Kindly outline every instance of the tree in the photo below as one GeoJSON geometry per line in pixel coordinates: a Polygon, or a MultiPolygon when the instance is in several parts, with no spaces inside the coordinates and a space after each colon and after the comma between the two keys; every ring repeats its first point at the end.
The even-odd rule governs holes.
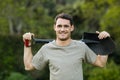
{"type": "Polygon", "coordinates": [[[120,76],[120,70],[119,66],[118,66],[112,61],[108,64],[107,64],[106,68],[100,69],[102,68],[96,68],[92,70],[89,74],[89,76],[88,80],[107,80],[105,79],[110,80],[119,80],[120,78],[119,74],[120,76]]]}
{"type": "Polygon", "coordinates": [[[11,35],[22,34],[24,32],[30,31],[35,33],[39,33],[42,34],[45,33],[45,34],[49,32],[45,31],[46,27],[49,29],[51,29],[50,27],[52,26],[53,20],[51,16],[52,10],[54,11],[54,7],[53,9],[55,3],[54,0],[53,0],[49,2],[47,1],[49,0],[42,0],[40,1],[36,0],[30,1],[32,0],[22,0],[18,1],[18,0],[17,1],[11,0],[4,0],[6,1],[1,1],[0,5],[0,11],[3,13],[0,13],[0,16],[3,16],[1,17],[0,18],[0,24],[2,25],[0,30],[1,34],[5,34],[6,35],[10,34],[11,35]],[[46,6],[46,2],[48,3],[46,6]],[[39,30],[41,30],[41,33],[40,32],[39,30]],[[42,32],[43,31],[45,32],[42,32]]]}

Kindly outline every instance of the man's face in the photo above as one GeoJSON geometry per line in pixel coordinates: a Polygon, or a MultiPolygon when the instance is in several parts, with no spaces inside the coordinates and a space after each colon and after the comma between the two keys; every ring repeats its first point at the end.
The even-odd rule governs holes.
{"type": "Polygon", "coordinates": [[[71,33],[74,29],[73,25],[71,25],[69,20],[60,18],[58,18],[55,25],[54,24],[54,29],[56,33],[57,39],[64,41],[70,39],[71,37],[71,33]]]}

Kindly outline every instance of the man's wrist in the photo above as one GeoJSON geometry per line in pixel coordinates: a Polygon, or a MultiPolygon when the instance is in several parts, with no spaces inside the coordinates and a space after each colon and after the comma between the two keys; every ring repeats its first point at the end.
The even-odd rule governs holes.
{"type": "Polygon", "coordinates": [[[31,47],[31,45],[28,46],[24,45],[26,47],[31,47]]]}
{"type": "Polygon", "coordinates": [[[24,46],[27,47],[31,47],[31,44],[30,40],[26,39],[24,43],[24,46]]]}

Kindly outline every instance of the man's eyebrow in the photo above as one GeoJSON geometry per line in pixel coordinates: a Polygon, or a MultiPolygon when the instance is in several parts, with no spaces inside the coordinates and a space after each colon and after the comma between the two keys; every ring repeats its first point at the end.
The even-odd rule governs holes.
{"type": "Polygon", "coordinates": [[[67,24],[63,24],[65,25],[59,24],[56,26],[66,26],[66,27],[70,25],[67,24]]]}

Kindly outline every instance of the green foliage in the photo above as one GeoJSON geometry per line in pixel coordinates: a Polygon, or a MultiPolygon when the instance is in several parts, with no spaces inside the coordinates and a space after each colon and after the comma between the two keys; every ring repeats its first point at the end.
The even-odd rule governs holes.
{"type": "MultiPolygon", "coordinates": [[[[118,33],[120,30],[119,26],[120,28],[120,22],[119,24],[120,18],[119,13],[120,15],[120,9],[119,11],[120,6],[113,6],[115,7],[111,7],[106,13],[106,15],[105,13],[101,19],[101,29],[103,30],[107,30],[111,32],[112,30],[113,32],[112,33],[116,33],[117,32],[118,33]],[[117,30],[116,29],[117,27],[117,30]],[[114,29],[114,30],[113,31],[113,29],[114,29]],[[115,31],[116,32],[114,32],[114,31],[115,31]]],[[[119,35],[117,35],[117,36],[118,36],[119,35]]]]}
{"type": "MultiPolygon", "coordinates": [[[[14,71],[18,71],[22,69],[24,67],[22,65],[24,64],[21,62],[22,58],[22,55],[21,55],[23,52],[23,48],[21,46],[24,44],[21,42],[21,38],[17,36],[16,37],[14,36],[15,37],[11,36],[1,36],[0,39],[0,55],[1,53],[0,60],[0,72],[1,70],[0,75],[0,79],[3,80],[5,76],[6,76],[10,73],[8,72],[14,71]]],[[[23,73],[23,70],[22,71],[23,73]]]]}
{"type": "MultiPolygon", "coordinates": [[[[48,73],[48,69],[46,69],[40,73],[37,72],[33,74],[32,75],[30,71],[30,73],[26,73],[25,69],[24,71],[23,58],[23,42],[21,36],[1,36],[0,39],[0,55],[1,53],[0,60],[0,80],[5,80],[3,79],[9,80],[19,80],[19,78],[20,77],[21,77],[20,79],[22,80],[26,80],[30,79],[28,77],[28,75],[30,75],[32,76],[30,77],[35,79],[36,77],[42,79],[46,80],[45,79],[47,78],[47,80],[49,75],[48,73]],[[35,76],[37,75],[39,74],[39,76],[35,76]],[[20,72],[18,73],[15,72],[20,72]],[[7,76],[7,79],[6,78],[7,76]]],[[[37,44],[39,45],[33,45],[33,54],[35,54],[41,46],[42,45],[37,44]]]]}
{"type": "MultiPolygon", "coordinates": [[[[119,10],[120,6],[115,4],[114,6],[112,5],[103,16],[101,19],[100,24],[101,28],[99,29],[108,31],[111,35],[111,36],[114,40],[116,45],[116,56],[115,54],[116,58],[118,57],[120,57],[120,53],[119,55],[120,49],[119,50],[120,45],[119,42],[120,44],[120,36],[119,38],[120,30],[120,8],[119,10]]],[[[117,59],[114,60],[117,61],[119,63],[120,63],[117,59]]]]}
{"type": "Polygon", "coordinates": [[[51,29],[53,25],[53,20],[51,17],[51,15],[55,14],[53,13],[55,6],[54,8],[55,4],[55,1],[53,0],[50,1],[46,0],[40,0],[42,1],[35,0],[31,1],[31,0],[24,1],[24,0],[19,1],[9,0],[4,0],[6,1],[1,1],[0,4],[1,5],[0,8],[0,13],[1,11],[0,16],[2,16],[0,19],[0,25],[2,25],[0,30],[0,33],[6,35],[10,34],[12,35],[21,34],[25,32],[33,32],[37,34],[44,35],[48,34],[49,32],[46,31],[46,27],[49,29],[47,30],[51,30],[51,29]],[[42,32],[43,31],[45,32],[42,32]]]}
{"type": "MultiPolygon", "coordinates": [[[[73,39],[80,39],[83,32],[94,32],[97,30],[105,30],[109,32],[117,45],[116,46],[116,51],[111,55],[117,64],[113,63],[108,64],[106,68],[102,69],[94,68],[91,66],[86,66],[84,67],[85,71],[84,76],[85,74],[85,80],[94,80],[98,79],[105,80],[103,79],[111,80],[113,79],[118,80],[120,79],[118,74],[120,74],[118,71],[119,71],[119,66],[120,62],[118,58],[120,57],[120,48],[119,50],[120,44],[120,39],[119,35],[120,31],[120,9],[120,1],[118,0],[66,0],[64,4],[60,4],[55,1],[57,0],[1,0],[0,3],[0,37],[0,55],[1,53],[0,60],[0,80],[8,79],[14,79],[17,75],[17,79],[19,77],[24,80],[26,75],[31,74],[26,72],[24,69],[23,60],[23,51],[22,34],[26,32],[33,32],[37,38],[55,38],[55,35],[53,30],[54,18],[55,17],[57,13],[64,12],[71,14],[73,16],[75,27],[75,29],[72,35],[73,39]],[[11,73],[13,72],[21,72],[19,73],[11,73]],[[96,78],[96,74],[98,77],[96,78]],[[8,76],[7,78],[5,77],[8,76]]],[[[48,75],[48,71],[43,71],[40,73],[33,73],[32,76],[39,79],[45,80],[49,76],[45,74],[47,73],[48,75]]],[[[33,46],[33,53],[35,54],[40,47],[42,45],[36,44],[39,46],[33,46]]]]}
{"type": "Polygon", "coordinates": [[[9,77],[8,77],[4,80],[35,80],[33,79],[29,76],[24,75],[18,72],[11,72],[9,77]]]}
{"type": "Polygon", "coordinates": [[[120,73],[120,67],[119,67],[113,62],[109,62],[111,63],[107,64],[106,68],[100,69],[102,68],[96,68],[92,70],[89,74],[89,76],[88,80],[120,80],[120,75],[119,77],[120,73]]]}

